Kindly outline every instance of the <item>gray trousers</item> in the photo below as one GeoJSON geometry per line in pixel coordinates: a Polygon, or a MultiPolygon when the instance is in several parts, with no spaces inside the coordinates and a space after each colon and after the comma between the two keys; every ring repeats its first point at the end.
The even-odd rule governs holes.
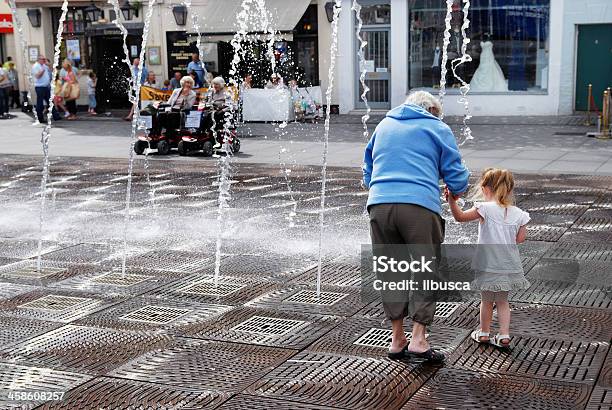
{"type": "MultiPolygon", "coordinates": [[[[369,206],[370,230],[372,244],[378,244],[397,245],[402,244],[423,245],[427,244],[438,245],[444,241],[444,221],[438,214],[418,205],[401,204],[381,204],[369,206]]],[[[433,322],[436,304],[435,300],[422,292],[418,294],[406,296],[405,302],[382,302],[387,319],[392,320],[403,319],[408,316],[415,322],[425,325],[429,325],[433,322]]],[[[432,252],[436,252],[437,246],[432,246],[432,252]]]]}

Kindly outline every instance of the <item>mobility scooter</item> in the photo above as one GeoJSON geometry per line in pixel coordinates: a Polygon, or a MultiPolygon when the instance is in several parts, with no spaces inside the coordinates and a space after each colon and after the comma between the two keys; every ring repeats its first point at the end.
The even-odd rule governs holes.
{"type": "MultiPolygon", "coordinates": [[[[157,108],[147,107],[140,112],[140,120],[139,127],[145,130],[144,134],[139,135],[137,140],[134,146],[134,150],[137,155],[142,155],[147,148],[156,149],[159,154],[164,155],[169,154],[172,148],[177,148],[182,136],[180,129],[169,129],[157,131],[153,125],[157,120],[157,115],[169,106],[166,104],[160,104],[157,108]]],[[[184,122],[184,117],[188,114],[182,110],[180,112],[182,125],[184,122]]]]}
{"type": "MultiPolygon", "coordinates": [[[[177,147],[180,156],[186,156],[188,153],[201,151],[206,156],[212,156],[217,151],[223,151],[224,138],[227,132],[227,142],[233,154],[240,152],[240,140],[237,136],[234,118],[230,119],[230,124],[227,125],[223,122],[216,122],[214,129],[208,129],[202,130],[198,125],[202,116],[191,119],[187,118],[187,122],[191,122],[190,127],[185,127],[181,132],[182,137],[177,147]]],[[[197,111],[200,115],[204,112],[211,112],[213,109],[211,104],[200,104],[199,109],[202,111],[197,111]]]]}

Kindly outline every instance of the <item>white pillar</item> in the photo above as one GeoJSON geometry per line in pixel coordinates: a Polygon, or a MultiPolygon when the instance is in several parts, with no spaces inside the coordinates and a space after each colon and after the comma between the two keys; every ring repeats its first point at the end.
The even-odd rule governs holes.
{"type": "Polygon", "coordinates": [[[409,47],[408,40],[409,32],[408,9],[408,2],[405,0],[391,0],[391,39],[390,43],[391,63],[391,107],[397,106],[403,103],[406,97],[408,90],[408,59],[409,47]]]}

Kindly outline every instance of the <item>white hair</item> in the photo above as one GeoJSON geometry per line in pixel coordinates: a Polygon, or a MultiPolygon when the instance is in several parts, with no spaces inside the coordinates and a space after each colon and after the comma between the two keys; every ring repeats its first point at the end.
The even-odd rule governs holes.
{"type": "Polygon", "coordinates": [[[430,93],[426,91],[412,91],[408,96],[405,103],[419,106],[423,108],[429,112],[431,108],[435,108],[437,112],[437,117],[442,113],[442,107],[440,101],[430,93]]]}
{"type": "Polygon", "coordinates": [[[194,79],[189,76],[183,76],[180,81],[180,84],[182,88],[186,83],[190,83],[193,88],[195,84],[194,79]]]}
{"type": "Polygon", "coordinates": [[[215,84],[219,85],[223,87],[226,85],[225,80],[223,79],[224,78],[219,76],[214,78],[213,79],[211,82],[213,85],[215,84]]]}

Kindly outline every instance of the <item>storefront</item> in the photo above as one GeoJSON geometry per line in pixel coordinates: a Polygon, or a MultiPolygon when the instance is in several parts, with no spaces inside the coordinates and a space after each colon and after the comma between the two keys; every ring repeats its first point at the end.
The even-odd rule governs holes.
{"type": "MultiPolygon", "coordinates": [[[[467,53],[472,60],[456,66],[455,74],[470,85],[469,98],[472,115],[545,115],[568,114],[580,106],[575,105],[576,86],[576,56],[578,24],[593,24],[612,23],[612,10],[606,0],[561,1],[539,0],[472,0],[468,16],[470,23],[467,34],[471,40],[467,47],[467,53]]],[[[368,96],[373,108],[385,109],[401,104],[410,90],[423,89],[435,94],[439,93],[446,12],[446,0],[361,0],[363,25],[362,38],[368,42],[365,48],[366,83],[370,89],[368,96]]],[[[359,43],[355,35],[356,21],[354,13],[350,9],[351,1],[343,1],[340,26],[339,49],[353,52],[338,54],[338,72],[353,72],[352,78],[338,78],[340,111],[346,113],[365,107],[360,99],[359,62],[356,56],[359,43]]],[[[451,61],[461,55],[462,38],[461,30],[464,21],[462,0],[454,0],[451,13],[446,84],[445,113],[452,115],[464,115],[464,105],[458,102],[461,82],[452,74],[451,61]]],[[[587,63],[587,70],[594,83],[600,75],[602,84],[609,83],[609,75],[603,74],[604,67],[596,74],[587,63]]],[[[604,38],[607,28],[602,26],[592,35],[604,38]]]]}
{"type": "Polygon", "coordinates": [[[11,11],[7,4],[3,2],[0,2],[0,64],[6,62],[8,57],[10,56],[14,58],[15,47],[14,42],[14,32],[13,21],[11,11]]]}

